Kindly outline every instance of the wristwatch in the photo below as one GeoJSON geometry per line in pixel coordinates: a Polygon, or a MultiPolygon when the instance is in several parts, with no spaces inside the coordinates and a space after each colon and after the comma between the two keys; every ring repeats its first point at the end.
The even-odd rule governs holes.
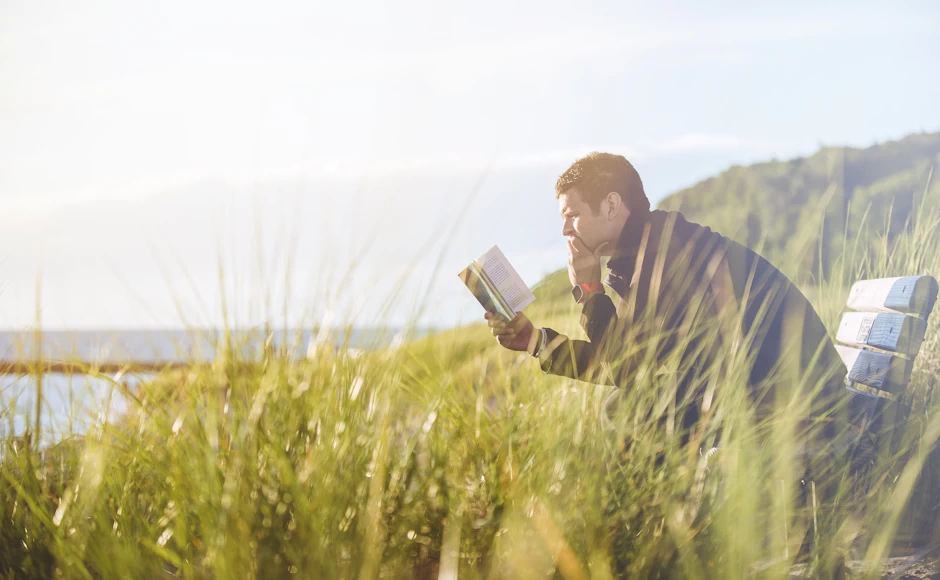
{"type": "Polygon", "coordinates": [[[600,282],[593,282],[591,283],[586,283],[577,285],[572,288],[572,294],[577,303],[581,304],[585,302],[591,293],[596,292],[604,293],[604,285],[600,282]]]}

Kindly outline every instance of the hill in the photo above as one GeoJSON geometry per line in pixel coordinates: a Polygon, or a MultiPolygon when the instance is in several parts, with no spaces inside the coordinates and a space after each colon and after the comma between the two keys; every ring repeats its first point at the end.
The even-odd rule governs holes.
{"type": "Polygon", "coordinates": [[[721,233],[754,248],[761,248],[762,253],[779,267],[786,261],[788,273],[802,279],[831,273],[835,258],[841,255],[845,241],[859,240],[862,249],[885,236],[891,241],[906,228],[911,228],[920,207],[940,207],[940,180],[929,178],[940,159],[940,136],[939,132],[916,134],[863,149],[848,147],[823,147],[813,155],[785,161],[773,160],[744,167],[734,166],[714,177],[672,194],[659,202],[660,209],[679,210],[689,219],[709,226],[721,233]],[[794,250],[808,240],[816,251],[807,253],[800,261],[793,261],[794,250]]]}

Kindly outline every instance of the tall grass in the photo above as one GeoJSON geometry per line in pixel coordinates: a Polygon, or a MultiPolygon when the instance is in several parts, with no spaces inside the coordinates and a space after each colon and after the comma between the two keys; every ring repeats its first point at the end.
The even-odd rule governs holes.
{"type": "MultiPolygon", "coordinates": [[[[450,578],[781,577],[804,559],[820,576],[830,573],[839,554],[874,566],[890,551],[938,540],[935,489],[940,473],[935,450],[940,431],[933,395],[940,378],[940,331],[932,320],[906,397],[914,406],[899,447],[880,453],[867,478],[876,484],[823,503],[811,482],[801,483],[789,450],[792,427],[783,413],[758,423],[741,393],[745,376],[733,363],[714,370],[722,385],[698,445],[682,446],[671,439],[658,413],[665,397],[654,367],[641,365],[629,392],[545,375],[531,358],[501,350],[482,325],[466,326],[399,346],[356,353],[344,348],[312,348],[307,355],[269,348],[249,357],[230,334],[216,360],[160,376],[127,395],[129,409],[119,422],[95,424],[86,435],[43,449],[14,438],[4,440],[0,473],[0,569],[7,577],[142,578],[166,577],[450,578]],[[720,443],[718,454],[704,451],[720,443]]],[[[850,283],[856,279],[924,273],[940,276],[939,215],[924,211],[914,228],[893,240],[861,241],[835,276],[806,290],[831,329],[836,323],[850,283]]],[[[577,312],[566,301],[552,300],[553,285],[546,283],[529,317],[577,337],[577,312]]]]}

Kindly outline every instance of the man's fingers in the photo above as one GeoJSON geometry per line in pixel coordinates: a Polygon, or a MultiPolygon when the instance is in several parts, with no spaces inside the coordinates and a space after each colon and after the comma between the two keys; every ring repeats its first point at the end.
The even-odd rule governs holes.
{"type": "Polygon", "coordinates": [[[495,336],[511,336],[515,335],[515,329],[508,327],[494,327],[491,332],[495,336]]]}
{"type": "Polygon", "coordinates": [[[583,241],[576,237],[574,238],[569,238],[569,248],[573,248],[574,252],[579,253],[592,253],[586,246],[583,241]]]}

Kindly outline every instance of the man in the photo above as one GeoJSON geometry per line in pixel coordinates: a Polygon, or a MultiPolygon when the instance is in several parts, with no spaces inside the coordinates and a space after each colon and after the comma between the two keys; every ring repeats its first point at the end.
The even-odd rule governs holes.
{"type": "Polygon", "coordinates": [[[842,380],[846,371],[823,324],[807,299],[780,271],[756,253],[705,227],[688,221],[679,212],[651,211],[639,174],[624,157],[606,153],[592,153],[574,162],[559,178],[555,187],[569,252],[568,271],[574,299],[582,306],[581,323],[588,340],[574,340],[549,328],[536,328],[523,313],[508,323],[488,313],[484,316],[501,346],[514,351],[527,351],[539,360],[543,372],[619,387],[628,392],[634,385],[664,388],[671,402],[650,412],[661,412],[668,432],[701,445],[700,419],[711,414],[714,392],[728,376],[744,371],[750,400],[759,419],[784,409],[800,445],[815,427],[814,441],[830,441],[842,428],[831,412],[835,402],[845,397],[842,380]],[[601,279],[600,257],[609,256],[606,284],[616,297],[616,304],[605,292],[601,279]]]}

